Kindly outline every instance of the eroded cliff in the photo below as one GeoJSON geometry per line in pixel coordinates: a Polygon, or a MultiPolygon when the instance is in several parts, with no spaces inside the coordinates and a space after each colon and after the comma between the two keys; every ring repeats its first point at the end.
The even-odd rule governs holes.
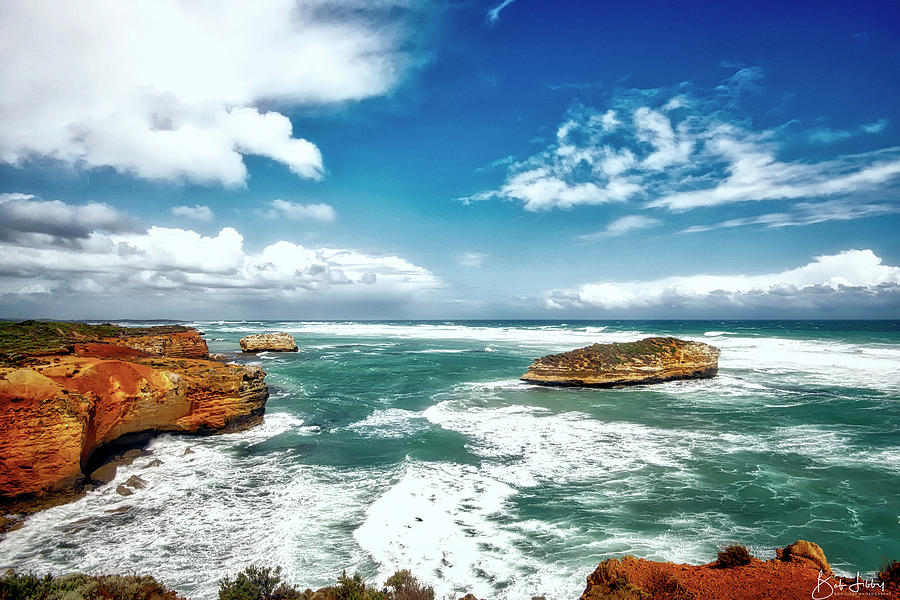
{"type": "Polygon", "coordinates": [[[96,450],[129,434],[165,432],[200,434],[241,429],[261,422],[268,394],[262,369],[193,358],[177,358],[184,354],[208,356],[206,345],[196,331],[180,328],[176,331],[141,330],[138,335],[129,336],[127,331],[92,331],[78,325],[75,339],[63,328],[56,328],[49,343],[57,353],[22,353],[23,342],[42,351],[40,340],[18,340],[18,348],[7,366],[0,367],[0,463],[0,497],[7,499],[78,489],[84,479],[84,470],[96,450]]]}

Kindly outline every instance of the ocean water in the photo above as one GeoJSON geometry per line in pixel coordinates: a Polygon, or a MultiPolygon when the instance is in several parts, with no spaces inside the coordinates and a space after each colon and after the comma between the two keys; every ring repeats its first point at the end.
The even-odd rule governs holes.
{"type": "Polygon", "coordinates": [[[188,323],[203,331],[213,353],[235,351],[240,337],[254,332],[289,331],[303,350],[295,354],[266,353],[241,359],[265,367],[271,393],[264,425],[242,433],[205,437],[161,436],[150,444],[151,455],[119,470],[117,480],[74,503],[40,512],[0,543],[0,565],[41,571],[148,572],[196,600],[215,599],[218,579],[253,563],[279,564],[293,583],[314,588],[330,584],[344,568],[378,584],[397,569],[408,568],[437,589],[439,599],[471,592],[489,599],[578,598],[586,577],[602,559],[630,554],[657,560],[708,563],[722,546],[741,542],[762,559],[799,538],[820,543],[836,571],[848,575],[876,571],[884,557],[900,559],[900,322],[627,321],[613,322],[214,322],[188,323]],[[598,342],[631,341],[650,335],[670,335],[711,343],[723,350],[716,379],[607,390],[535,387],[518,381],[533,358],[598,342]],[[149,483],[129,498],[117,495],[114,487],[134,473],[149,483]],[[156,457],[163,466],[146,467],[156,457]]]}

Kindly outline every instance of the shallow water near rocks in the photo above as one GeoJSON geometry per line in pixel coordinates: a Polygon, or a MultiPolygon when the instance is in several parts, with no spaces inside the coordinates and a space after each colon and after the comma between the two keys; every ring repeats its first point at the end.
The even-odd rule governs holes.
{"type": "Polygon", "coordinates": [[[272,392],[264,425],[245,432],[200,438],[161,436],[148,445],[152,454],[118,470],[115,480],[74,503],[40,512],[0,543],[0,566],[41,571],[148,572],[196,600],[216,598],[217,580],[252,563],[280,564],[291,581],[303,587],[328,586],[345,567],[379,584],[398,568],[409,568],[443,595],[469,592],[491,599],[577,598],[599,560],[628,553],[652,559],[698,563],[710,561],[724,544],[741,543],[763,559],[798,538],[821,544],[836,571],[849,575],[874,571],[884,557],[900,557],[900,322],[826,322],[700,321],[545,322],[210,322],[187,323],[203,331],[212,352],[232,353],[246,334],[286,330],[297,338],[301,353],[264,353],[243,359],[264,366],[272,392]],[[715,344],[722,350],[718,378],[609,390],[536,387],[517,381],[533,358],[598,342],[631,341],[650,335],[668,335],[715,344]],[[147,486],[124,498],[115,488],[137,474],[147,486]]]}

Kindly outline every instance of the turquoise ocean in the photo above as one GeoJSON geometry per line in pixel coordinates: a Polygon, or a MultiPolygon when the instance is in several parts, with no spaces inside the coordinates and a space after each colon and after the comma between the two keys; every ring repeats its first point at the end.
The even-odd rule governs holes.
{"type": "Polygon", "coordinates": [[[648,559],[708,563],[722,546],[740,542],[762,559],[799,538],[818,542],[839,574],[873,573],[885,557],[900,559],[900,321],[647,321],[249,322],[187,322],[203,332],[212,352],[234,352],[242,335],[286,330],[294,335],[302,351],[294,354],[265,353],[236,359],[265,367],[271,392],[264,424],[246,432],[207,437],[159,436],[147,446],[151,454],[118,471],[117,480],[74,503],[40,512],[0,543],[0,565],[40,571],[148,572],[196,600],[216,598],[217,580],[255,562],[281,566],[291,583],[314,588],[332,583],[343,568],[377,584],[398,568],[409,568],[443,595],[471,593],[488,599],[578,598],[587,575],[605,558],[633,554],[648,559]],[[719,375],[713,379],[617,389],[544,388],[518,381],[533,358],[596,343],[631,341],[652,335],[669,335],[710,343],[722,349],[719,375]],[[149,484],[128,498],[117,494],[115,484],[137,473],[149,484]]]}

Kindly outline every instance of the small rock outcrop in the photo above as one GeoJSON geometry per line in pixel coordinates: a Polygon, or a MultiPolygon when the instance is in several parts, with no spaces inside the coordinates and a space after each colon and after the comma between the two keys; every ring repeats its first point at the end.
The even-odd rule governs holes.
{"type": "Polygon", "coordinates": [[[804,540],[799,540],[794,543],[782,549],[776,550],[776,554],[777,558],[783,561],[810,565],[812,567],[817,569],[830,576],[834,575],[822,549],[818,544],[804,540]]]}
{"type": "Polygon", "coordinates": [[[651,337],[639,341],[626,343],[597,344],[568,352],[543,357],[535,360],[521,379],[529,383],[560,386],[611,387],[655,383],[683,379],[711,378],[717,374],[719,349],[704,343],[685,341],[669,337],[651,337]]]}
{"type": "Polygon", "coordinates": [[[240,340],[241,351],[247,353],[269,351],[278,352],[298,352],[298,347],[295,340],[291,334],[287,333],[267,333],[263,334],[253,334],[245,337],[240,340]]]}

